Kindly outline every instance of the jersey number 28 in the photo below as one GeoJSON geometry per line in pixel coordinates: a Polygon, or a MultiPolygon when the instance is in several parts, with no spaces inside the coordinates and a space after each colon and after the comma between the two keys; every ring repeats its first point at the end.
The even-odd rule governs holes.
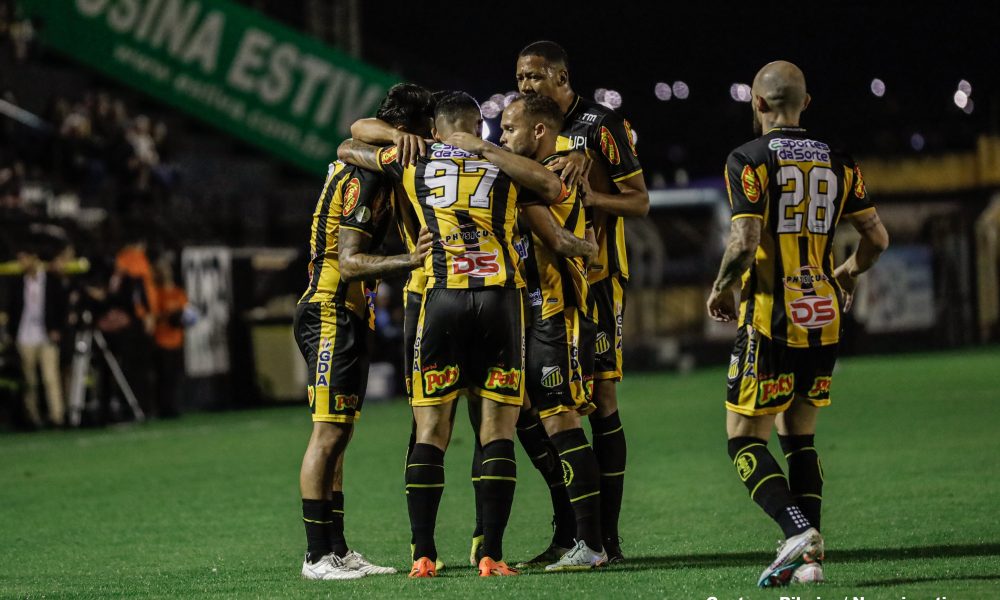
{"type": "Polygon", "coordinates": [[[815,166],[806,173],[798,165],[785,165],[780,168],[777,181],[782,188],[778,206],[779,212],[777,230],[778,234],[789,233],[798,233],[802,232],[803,216],[807,216],[806,225],[809,232],[822,235],[829,233],[836,211],[835,205],[838,189],[838,179],[833,170],[827,167],[815,166]],[[808,196],[808,210],[804,212],[797,209],[808,196]]]}

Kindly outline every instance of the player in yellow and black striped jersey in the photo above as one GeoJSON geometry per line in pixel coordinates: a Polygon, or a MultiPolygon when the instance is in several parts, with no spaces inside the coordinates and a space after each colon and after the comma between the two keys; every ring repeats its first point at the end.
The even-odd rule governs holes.
{"type": "Polygon", "coordinates": [[[582,202],[592,213],[600,253],[597,261],[590,266],[591,289],[598,306],[598,330],[595,338],[596,364],[595,368],[594,401],[598,409],[590,418],[602,474],[602,525],[611,563],[623,560],[619,543],[618,526],[626,460],[625,436],[618,412],[618,402],[615,384],[622,376],[622,331],[626,288],[629,274],[622,216],[643,217],[648,212],[649,199],[629,123],[615,111],[580,97],[570,86],[567,54],[559,45],[548,40],[528,44],[519,54],[516,67],[516,78],[519,91],[526,95],[535,94],[547,96],[555,100],[565,115],[559,151],[572,151],[555,164],[570,184],[588,170],[582,164],[590,158],[589,176],[582,181],[582,202]]]}
{"type": "Polygon", "coordinates": [[[523,393],[523,321],[521,293],[524,284],[517,270],[517,256],[512,244],[520,184],[533,191],[545,202],[559,202],[565,195],[565,188],[556,176],[532,160],[514,156],[480,140],[482,118],[477,102],[465,93],[457,92],[440,99],[435,109],[435,144],[413,165],[400,166],[396,160],[398,146],[376,149],[353,140],[341,145],[338,153],[343,159],[381,170],[402,183],[421,224],[432,232],[435,244],[424,269],[428,279],[421,312],[415,359],[420,371],[414,373],[412,403],[418,438],[408,460],[407,483],[415,557],[413,576],[425,576],[433,571],[437,552],[432,533],[443,481],[440,469],[452,426],[451,403],[464,388],[482,399],[483,423],[480,432],[483,449],[484,556],[480,564],[481,575],[512,574],[502,559],[502,534],[508,518],[513,491],[513,431],[523,393]]]}
{"type": "MultiPolygon", "coordinates": [[[[421,263],[430,246],[430,233],[424,230],[410,253],[396,256],[376,256],[367,251],[379,245],[391,220],[390,185],[380,174],[337,162],[331,165],[315,209],[310,235],[309,284],[296,309],[294,336],[307,363],[309,378],[308,393],[315,426],[301,466],[300,481],[308,549],[302,571],[304,577],[315,579],[353,578],[365,574],[394,573],[395,569],[375,566],[348,548],[343,532],[344,510],[342,486],[342,457],[363,402],[368,370],[367,342],[373,322],[371,306],[377,277],[408,271],[421,263]]],[[[402,84],[392,87],[380,107],[380,113],[395,106],[399,109],[385,113],[389,122],[401,127],[413,126],[424,112],[425,128],[430,94],[417,86],[402,84]]]]}
{"type": "Polygon", "coordinates": [[[730,366],[726,406],[729,455],[752,499],[780,526],[787,539],[774,562],[759,576],[758,584],[763,587],[784,585],[793,580],[822,581],[823,540],[819,532],[823,479],[814,440],[818,408],[830,404],[830,387],[839,337],[841,313],[849,308],[857,275],[871,267],[888,244],[888,236],[865,189],[860,169],[851,157],[814,138],[799,126],[800,114],[810,104],[803,73],[794,65],[781,60],[764,66],[753,80],[752,97],[755,131],[761,136],[731,152],[724,172],[733,213],[731,236],[707,305],[710,317],[720,321],[739,320],[739,329],[730,366]],[[843,265],[833,268],[832,244],[837,225],[846,217],[862,235],[857,251],[843,265]],[[774,425],[789,466],[788,480],[766,446],[774,425]],[[739,285],[740,308],[737,316],[734,292],[739,285]]]}

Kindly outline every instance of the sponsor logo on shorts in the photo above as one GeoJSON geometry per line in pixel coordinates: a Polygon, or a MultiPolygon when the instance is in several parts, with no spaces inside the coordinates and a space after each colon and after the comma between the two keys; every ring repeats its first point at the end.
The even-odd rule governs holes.
{"type": "Polygon", "coordinates": [[[398,149],[395,145],[391,147],[387,148],[380,152],[380,160],[381,164],[386,165],[390,164],[397,160],[398,154],[398,149]]]}
{"type": "Polygon", "coordinates": [[[804,266],[797,270],[795,274],[783,278],[784,287],[792,291],[803,292],[814,290],[816,282],[830,282],[830,277],[823,273],[821,267],[810,266],[804,266]]]}
{"type": "Polygon", "coordinates": [[[343,197],[343,215],[347,216],[353,213],[357,205],[360,194],[361,185],[358,177],[353,177],[344,188],[343,197]]]}
{"type": "Polygon", "coordinates": [[[493,390],[500,388],[517,389],[520,385],[521,371],[517,369],[504,370],[498,367],[492,367],[488,372],[487,380],[485,386],[488,389],[493,390]]]}
{"type": "Polygon", "coordinates": [[[854,170],[855,175],[854,190],[854,194],[857,199],[866,199],[867,194],[861,170],[859,166],[855,165],[854,170]]]}
{"type": "Polygon", "coordinates": [[[742,186],[744,195],[750,203],[756,203],[760,197],[760,190],[759,185],[755,171],[749,165],[745,165],[742,170],[741,177],[742,186]]]}
{"type": "Polygon", "coordinates": [[[582,367],[579,360],[579,340],[575,338],[571,342],[570,363],[570,382],[582,381],[582,367]]]}
{"type": "Polygon", "coordinates": [[[611,165],[616,165],[620,164],[620,154],[616,143],[611,133],[606,127],[602,126],[600,130],[600,142],[601,150],[611,165]]]}
{"type": "Polygon", "coordinates": [[[766,406],[777,400],[791,395],[794,388],[794,376],[787,373],[785,374],[780,374],[777,378],[764,380],[759,383],[759,387],[761,399],[759,405],[766,406]]]}
{"type": "Polygon", "coordinates": [[[331,407],[332,410],[340,411],[349,410],[356,410],[359,399],[358,395],[353,395],[336,394],[331,407]]]}
{"type": "Polygon", "coordinates": [[[568,486],[571,484],[575,476],[574,470],[573,469],[569,462],[565,460],[561,460],[563,479],[564,484],[568,486]]]}
{"type": "Polygon", "coordinates": [[[617,351],[622,349],[623,331],[623,315],[622,306],[619,302],[615,304],[616,320],[616,328],[615,330],[616,346],[617,351]]]}
{"type": "Polygon", "coordinates": [[[737,456],[736,461],[736,466],[739,476],[743,482],[746,482],[756,469],[757,465],[757,461],[753,454],[749,452],[744,452],[737,456]]]}
{"type": "Polygon", "coordinates": [[[523,236],[512,243],[512,244],[519,257],[523,260],[528,260],[530,249],[530,240],[528,236],[523,236]]]}
{"type": "Polygon", "coordinates": [[[459,367],[457,366],[447,366],[439,370],[428,370],[423,373],[424,387],[425,394],[430,395],[448,388],[456,384],[459,378],[459,367]]]}
{"type": "Polygon", "coordinates": [[[776,151],[776,155],[780,160],[802,162],[813,162],[830,163],[830,147],[825,143],[809,139],[779,138],[773,138],[768,145],[769,149],[776,151]]]}
{"type": "Polygon", "coordinates": [[[536,289],[529,292],[528,296],[531,306],[541,306],[543,303],[543,298],[542,293],[540,289],[536,289]]]}
{"type": "Polygon", "coordinates": [[[628,144],[631,151],[633,155],[637,157],[637,153],[635,145],[634,135],[630,124],[626,118],[624,121],[624,126],[627,137],[628,144]]]}
{"type": "Polygon", "coordinates": [[[542,386],[548,388],[555,388],[559,386],[564,382],[564,378],[560,366],[543,366],[541,382],[542,386]]]}
{"type": "Polygon", "coordinates": [[[611,344],[606,333],[602,331],[597,334],[595,342],[595,350],[597,354],[603,354],[607,352],[611,349],[611,344]]]}
{"type": "Polygon", "coordinates": [[[758,346],[758,338],[755,331],[752,327],[748,326],[747,329],[748,345],[746,366],[744,372],[744,377],[754,379],[756,378],[755,365],[756,367],[756,357],[758,346]]]}
{"type": "Polygon", "coordinates": [[[322,338],[319,345],[319,352],[317,357],[316,376],[315,387],[329,387],[329,381],[331,369],[333,344],[328,338],[322,338]]]}
{"type": "Polygon", "coordinates": [[[496,274],[500,272],[500,266],[497,260],[498,256],[498,251],[491,252],[471,251],[452,257],[452,273],[456,275],[464,275],[472,277],[488,277],[496,274]]]}
{"type": "Polygon", "coordinates": [[[469,158],[477,156],[459,148],[438,142],[431,145],[430,150],[430,158],[433,159],[456,158],[469,158]]]}
{"type": "Polygon", "coordinates": [[[470,223],[454,228],[447,233],[441,236],[440,242],[442,246],[450,248],[465,249],[474,249],[479,248],[488,240],[494,236],[491,232],[481,229],[470,223]]]}
{"type": "Polygon", "coordinates": [[[801,327],[808,329],[814,329],[821,328],[833,322],[837,315],[833,299],[825,296],[805,296],[788,303],[789,311],[789,316],[792,322],[801,327]]]}
{"type": "Polygon", "coordinates": [[[829,394],[832,377],[828,376],[820,376],[815,379],[812,387],[807,396],[814,398],[827,395],[829,394]]]}

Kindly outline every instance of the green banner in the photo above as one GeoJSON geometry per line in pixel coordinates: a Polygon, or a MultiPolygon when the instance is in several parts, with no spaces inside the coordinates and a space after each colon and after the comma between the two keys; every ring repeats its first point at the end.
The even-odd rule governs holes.
{"type": "Polygon", "coordinates": [[[38,17],[41,41],[63,53],[310,171],[323,172],[334,157],[340,140],[350,135],[349,126],[355,119],[371,114],[388,88],[399,79],[349,57],[315,39],[289,29],[254,11],[225,0],[20,0],[24,15],[38,17]]]}

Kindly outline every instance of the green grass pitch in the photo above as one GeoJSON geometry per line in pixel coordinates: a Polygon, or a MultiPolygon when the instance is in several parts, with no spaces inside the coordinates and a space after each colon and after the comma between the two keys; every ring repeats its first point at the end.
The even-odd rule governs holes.
{"type": "MultiPolygon", "coordinates": [[[[379,563],[395,565],[403,574],[343,582],[306,582],[298,577],[305,544],[297,486],[298,467],[311,425],[305,407],[187,416],[179,421],[108,430],[8,435],[0,438],[0,596],[25,598],[238,597],[498,597],[757,599],[963,599],[1000,597],[1000,391],[1000,350],[989,348],[960,353],[854,358],[841,361],[833,385],[833,406],[823,411],[817,443],[826,471],[824,534],[827,540],[826,585],[756,590],[755,579],[772,556],[781,532],[748,498],[727,457],[723,422],[724,369],[712,368],[685,375],[631,374],[619,388],[630,452],[622,526],[627,565],[588,573],[547,575],[528,571],[520,577],[480,580],[466,562],[473,519],[468,471],[471,449],[468,421],[460,419],[447,459],[447,482],[438,525],[438,545],[448,567],[436,580],[408,581],[408,522],[402,487],[403,453],[409,430],[408,408],[400,402],[368,406],[348,452],[346,472],[347,535],[351,545],[379,563]]],[[[550,536],[548,495],[542,481],[521,452],[518,490],[505,545],[507,559],[516,560],[540,551],[550,536]]]]}

